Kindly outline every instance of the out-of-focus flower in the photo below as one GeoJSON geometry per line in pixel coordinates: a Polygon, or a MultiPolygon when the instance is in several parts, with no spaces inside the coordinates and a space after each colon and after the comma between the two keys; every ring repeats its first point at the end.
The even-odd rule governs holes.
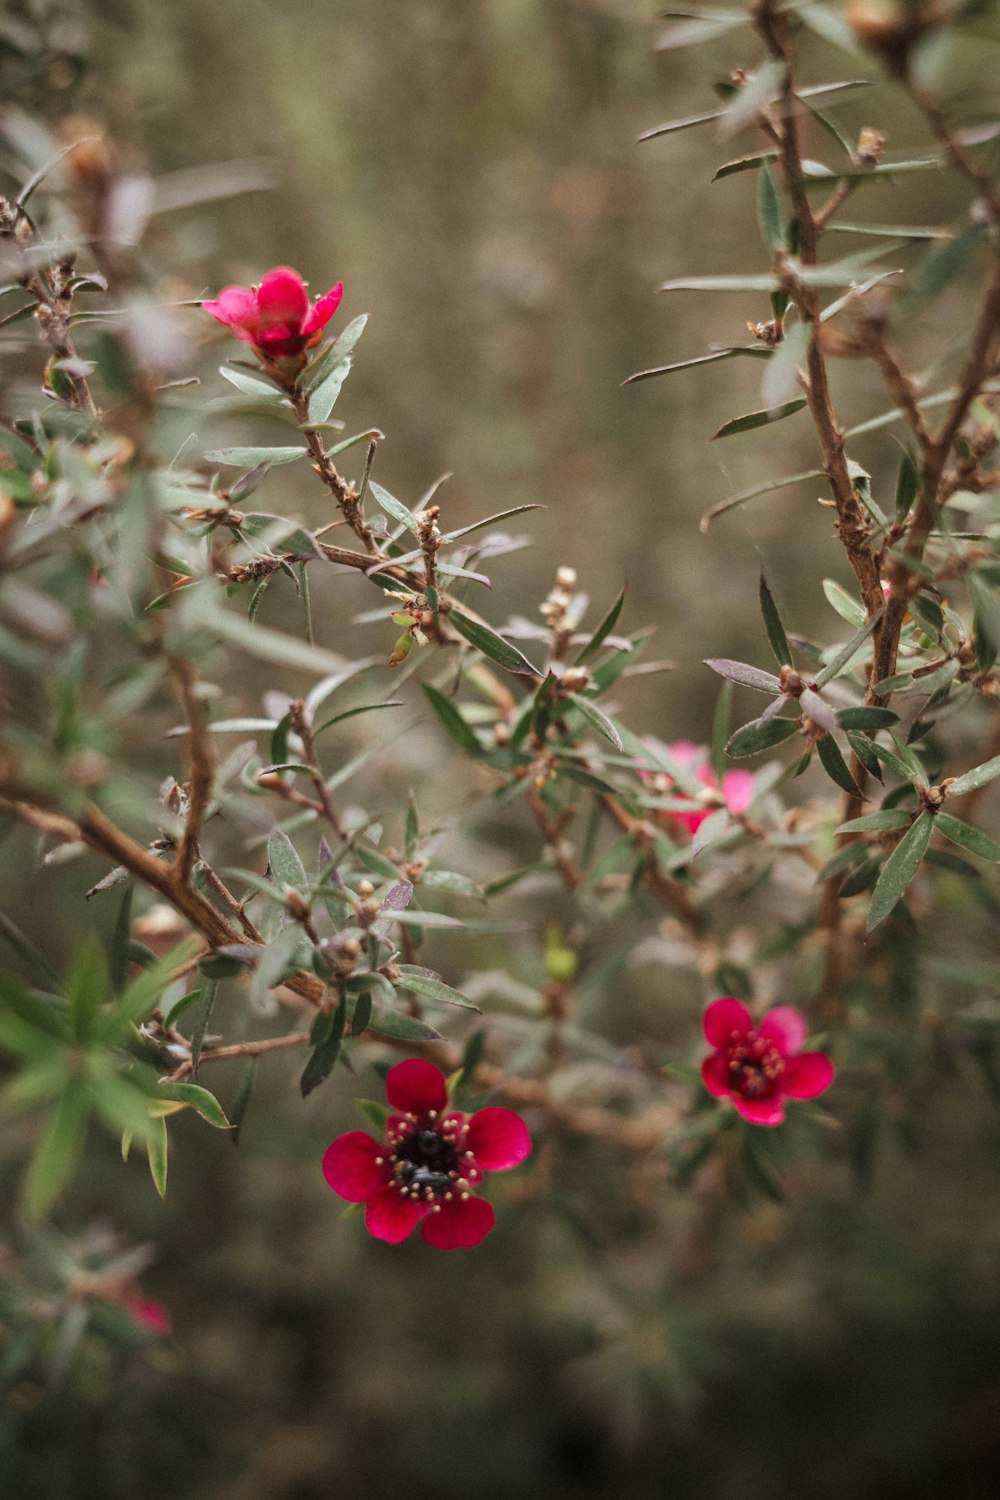
{"type": "MultiPolygon", "coordinates": [[[[675,741],[666,747],[677,763],[692,770],[699,782],[716,792],[720,791],[719,783],[713,771],[707,750],[688,741],[675,741]]],[[[730,770],[723,773],[721,795],[727,810],[736,817],[747,811],[753,799],[754,776],[750,771],[730,770]]],[[[691,798],[692,812],[670,812],[669,817],[693,835],[714,809],[710,806],[701,807],[691,798]]],[[[683,798],[683,793],[675,791],[672,795],[683,798]]]]}
{"type": "Polygon", "coordinates": [[[169,1312],[163,1304],[156,1300],[141,1295],[137,1290],[129,1289],[122,1295],[121,1304],[142,1330],[155,1337],[168,1337],[172,1330],[172,1322],[169,1312]]]}
{"type": "Polygon", "coordinates": [[[406,1239],[419,1222],[426,1242],[439,1249],[473,1248],[495,1225],[493,1206],[474,1194],[486,1171],[505,1170],[519,1165],[531,1151],[531,1137],[522,1119],[510,1109],[489,1107],[468,1116],[449,1108],[445,1078],[439,1069],[422,1059],[410,1059],[390,1069],[386,1082],[387,1098],[394,1111],[387,1117],[385,1142],[381,1143],[361,1130],[341,1135],[328,1148],[323,1159],[323,1173],[330,1188],[350,1202],[364,1202],[366,1226],[374,1237],[396,1244],[406,1239]]]}
{"type": "Polygon", "coordinates": [[[702,1079],[712,1096],[730,1098],[738,1112],[751,1123],[770,1126],[781,1124],[785,1117],[785,1098],[809,1099],[823,1092],[834,1081],[834,1067],[825,1053],[801,1051],[808,1032],[804,1017],[792,1007],[774,1007],[755,1025],[747,1007],[735,997],[722,997],[709,1004],[704,1017],[704,1035],[713,1050],[701,1066],[702,1079]]]}
{"type": "Polygon", "coordinates": [[[259,287],[226,286],[215,300],[202,302],[202,308],[218,321],[228,327],[237,339],[252,344],[260,357],[269,360],[280,360],[301,355],[303,351],[319,342],[323,331],[341,301],[343,286],[339,282],[314,304],[310,303],[306,285],[297,271],[289,267],[275,267],[266,274],[259,287]]]}

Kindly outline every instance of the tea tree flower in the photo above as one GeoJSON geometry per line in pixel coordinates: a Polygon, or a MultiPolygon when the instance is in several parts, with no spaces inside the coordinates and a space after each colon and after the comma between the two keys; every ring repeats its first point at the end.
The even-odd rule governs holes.
{"type": "Polygon", "coordinates": [[[785,1098],[809,1099],[823,1092],[834,1080],[834,1067],[822,1052],[802,1052],[808,1029],[802,1015],[792,1007],[777,1007],[767,1012],[756,1026],[746,1006],[734,997],[722,997],[709,1004],[704,1017],[704,1036],[714,1050],[702,1063],[701,1076],[709,1092],[716,1097],[729,1097],[740,1114],[751,1123],[770,1126],[781,1124],[785,1117],[785,1098]]]}
{"type": "Polygon", "coordinates": [[[521,1117],[506,1108],[488,1107],[469,1116],[449,1108],[445,1077],[437,1067],[421,1059],[411,1059],[390,1069],[386,1082],[387,1098],[394,1111],[386,1119],[386,1136],[382,1144],[364,1131],[347,1132],[329,1146],[323,1158],[323,1173],[330,1188],[350,1202],[364,1203],[366,1226],[374,1237],[396,1244],[406,1239],[419,1222],[426,1243],[440,1249],[473,1248],[494,1228],[495,1214],[491,1204],[475,1195],[486,1171],[506,1170],[520,1164],[531,1151],[531,1138],[521,1117]]]}
{"type": "MultiPolygon", "coordinates": [[[[753,773],[742,770],[728,770],[723,773],[721,788],[713,771],[706,751],[690,741],[676,741],[666,747],[677,762],[692,770],[698,781],[711,790],[721,793],[721,797],[730,814],[738,816],[747,811],[753,799],[753,773]]],[[[714,809],[710,806],[700,806],[691,798],[691,812],[671,812],[670,817],[693,835],[714,809]]],[[[684,793],[676,792],[675,796],[682,797],[684,793]]]]}
{"type": "Polygon", "coordinates": [[[228,328],[236,338],[253,346],[256,354],[263,360],[275,361],[298,357],[321,340],[324,329],[339,305],[343,291],[342,283],[337,283],[314,304],[310,303],[306,285],[297,271],[289,267],[275,267],[266,274],[259,287],[226,286],[215,300],[202,302],[203,310],[228,328]]]}

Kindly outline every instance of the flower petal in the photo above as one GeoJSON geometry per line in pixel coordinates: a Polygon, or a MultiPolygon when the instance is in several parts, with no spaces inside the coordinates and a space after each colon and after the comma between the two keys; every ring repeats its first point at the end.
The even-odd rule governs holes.
{"type": "Polygon", "coordinates": [[[403,1197],[393,1185],[384,1188],[367,1202],[365,1213],[366,1226],[373,1237],[395,1245],[404,1241],[427,1211],[427,1205],[403,1197]]]}
{"type": "Polygon", "coordinates": [[[731,1041],[734,1031],[741,1039],[751,1030],[753,1025],[749,1010],[741,1001],[733,997],[722,997],[712,1002],[706,1010],[703,1021],[704,1035],[711,1046],[716,1047],[725,1046],[731,1041]]]}
{"type": "Polygon", "coordinates": [[[693,767],[706,758],[703,748],[690,741],[679,740],[668,744],[666,748],[675,761],[685,767],[693,767]]]}
{"type": "Polygon", "coordinates": [[[478,1111],[470,1119],[465,1145],[473,1154],[480,1169],[496,1171],[513,1168],[527,1158],[532,1148],[531,1138],[526,1125],[519,1115],[506,1108],[489,1107],[478,1111]]]}
{"type": "Polygon", "coordinates": [[[338,283],[318,300],[315,305],[308,313],[302,325],[302,332],[310,335],[324,328],[337,310],[343,295],[343,283],[338,283]]]}
{"type": "Polygon", "coordinates": [[[299,330],[309,310],[309,302],[306,287],[302,279],[294,269],[287,267],[276,267],[266,274],[257,293],[257,306],[261,319],[268,324],[285,323],[293,325],[299,330]]]}
{"type": "Polygon", "coordinates": [[[362,1202],[372,1197],[382,1188],[390,1174],[388,1166],[383,1162],[379,1163],[383,1149],[379,1143],[364,1131],[352,1131],[334,1140],[325,1152],[322,1162],[323,1176],[332,1190],[350,1202],[362,1202]]]}
{"type": "Polygon", "coordinates": [[[765,1126],[775,1126],[781,1124],[786,1117],[782,1099],[778,1097],[767,1099],[746,1099],[733,1095],[734,1108],[747,1120],[752,1123],[765,1126]]]}
{"type": "Polygon", "coordinates": [[[815,1097],[831,1085],[835,1076],[834,1066],[825,1054],[818,1052],[807,1052],[790,1059],[779,1083],[784,1093],[793,1098],[804,1099],[815,1097]]]}
{"type": "Polygon", "coordinates": [[[805,1042],[807,1034],[806,1021],[799,1011],[791,1007],[775,1007],[764,1014],[757,1028],[758,1035],[774,1043],[783,1057],[788,1058],[797,1053],[805,1042]]]}
{"type": "Polygon", "coordinates": [[[421,1232],[426,1242],[435,1248],[446,1250],[474,1248],[495,1226],[495,1213],[489,1201],[473,1197],[440,1206],[440,1211],[431,1212],[424,1221],[421,1232]]]}
{"type": "Polygon", "coordinates": [[[437,1067],[422,1059],[413,1058],[394,1066],[387,1075],[386,1090],[388,1101],[396,1109],[415,1114],[441,1110],[447,1105],[447,1092],[444,1075],[437,1067]]]}
{"type": "Polygon", "coordinates": [[[256,323],[257,317],[257,305],[255,296],[250,289],[236,285],[231,285],[222,289],[217,299],[202,302],[202,309],[222,324],[231,327],[235,325],[246,328],[256,323]]]}
{"type": "Polygon", "coordinates": [[[754,793],[754,774],[748,771],[734,770],[723,773],[722,787],[727,809],[734,815],[739,815],[747,811],[753,801],[754,793]]]}
{"type": "Polygon", "coordinates": [[[701,1066],[701,1076],[706,1088],[715,1097],[725,1097],[732,1091],[725,1056],[722,1052],[714,1052],[705,1059],[701,1066]]]}

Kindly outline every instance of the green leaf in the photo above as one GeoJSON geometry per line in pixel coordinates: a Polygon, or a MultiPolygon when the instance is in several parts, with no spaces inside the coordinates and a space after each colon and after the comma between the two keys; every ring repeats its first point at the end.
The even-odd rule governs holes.
{"type": "Polygon", "coordinates": [[[273,466],[287,464],[309,455],[308,449],[300,446],[256,447],[246,447],[234,447],[211,451],[204,454],[205,461],[242,468],[249,469],[266,462],[273,466]]]}
{"type": "Polygon", "coordinates": [[[621,591],[590,639],[575,659],[575,664],[578,665],[594,655],[614,629],[622,610],[625,600],[627,589],[627,584],[622,586],[621,591]]]}
{"type": "Polygon", "coordinates": [[[241,1079],[230,1113],[232,1131],[231,1140],[234,1146],[238,1146],[243,1123],[255,1083],[259,1058],[254,1057],[250,1059],[241,1079]]]}
{"type": "Polygon", "coordinates": [[[230,1124],[217,1098],[202,1086],[191,1083],[174,1083],[170,1084],[157,1084],[156,1089],[156,1097],[163,1100],[180,1103],[192,1108],[211,1125],[218,1129],[230,1129],[230,1124]]]}
{"type": "Polygon", "coordinates": [[[307,391],[312,392],[327,379],[335,368],[343,361],[351,356],[367,324],[368,314],[362,314],[352,320],[334,342],[317,355],[305,373],[304,384],[307,391]]]}
{"type": "Polygon", "coordinates": [[[282,403],[285,399],[272,383],[264,379],[255,377],[240,369],[222,365],[218,371],[225,379],[243,393],[256,400],[266,400],[276,404],[282,403]]]}
{"type": "Polygon", "coordinates": [[[453,607],[448,614],[449,623],[474,647],[499,666],[513,673],[535,677],[540,675],[537,670],[523,655],[519,650],[490,627],[453,607]]]}
{"type": "Polygon", "coordinates": [[[415,993],[437,1001],[470,1009],[478,1012],[480,1008],[428,970],[418,966],[403,964],[398,965],[399,973],[398,985],[415,993]]]}
{"type": "Polygon", "coordinates": [[[75,1039],[79,1042],[86,1042],[92,1034],[94,1023],[102,1005],[109,997],[109,980],[104,950],[96,934],[91,932],[84,937],[74,957],[67,979],[66,990],[75,1039]]]}
{"type": "Polygon", "coordinates": [[[335,1009],[329,1012],[319,1012],[310,1035],[314,1048],[300,1077],[300,1093],[304,1099],[329,1076],[340,1054],[346,1022],[346,1000],[342,997],[335,1009]]]}
{"type": "Polygon", "coordinates": [[[129,944],[131,940],[131,929],[133,886],[130,882],[126,888],[119,909],[113,935],[110,962],[110,983],[114,994],[120,994],[127,982],[129,967],[129,944]]]}
{"type": "Polygon", "coordinates": [[[404,700],[391,700],[387,701],[360,705],[344,711],[328,719],[313,732],[315,736],[329,728],[343,721],[356,716],[379,710],[404,706],[404,700]]]}
{"type": "Polygon", "coordinates": [[[722,425],[713,435],[713,440],[734,435],[765,426],[795,414],[807,405],[806,398],[796,398],[776,407],[753,412],[731,419],[722,425]]]}
{"type": "Polygon", "coordinates": [[[863,733],[847,729],[846,736],[851,747],[858,759],[868,772],[879,781],[883,781],[881,765],[878,759],[873,752],[871,743],[863,733]]]}
{"type": "Polygon", "coordinates": [[[879,610],[877,614],[863,625],[859,630],[835,655],[816,677],[813,687],[820,689],[840,674],[882,618],[883,610],[879,610]]]}
{"type": "Polygon", "coordinates": [[[724,678],[739,685],[763,692],[773,696],[782,692],[780,680],[777,676],[748,664],[727,659],[704,659],[704,663],[724,678]]]}
{"type": "Polygon", "coordinates": [[[441,1034],[425,1022],[382,1006],[379,1010],[374,1030],[397,1041],[411,1042],[442,1041],[441,1034]]]}
{"type": "Polygon", "coordinates": [[[726,753],[732,758],[740,758],[750,756],[779,745],[797,732],[797,721],[792,719],[773,718],[768,720],[759,719],[745,725],[734,733],[726,747],[726,753]]]}
{"type": "Polygon", "coordinates": [[[722,779],[726,766],[726,743],[730,734],[733,688],[730,682],[724,681],[719,693],[713,719],[711,746],[711,762],[718,784],[722,785],[722,779]]]}
{"type": "Polygon", "coordinates": [[[902,898],[915,875],[926,853],[933,830],[933,818],[925,811],[920,813],[884,865],[873,890],[866,927],[869,934],[885,919],[902,898]]]}
{"type": "Polygon", "coordinates": [[[127,1036],[131,1027],[138,1024],[149,1012],[171,982],[177,971],[200,947],[199,940],[193,936],[185,939],[164,956],[146,968],[129,984],[112,1010],[102,1021],[99,1030],[100,1037],[106,1042],[118,1041],[127,1036]]]}
{"type": "Polygon", "coordinates": [[[287,834],[277,828],[270,836],[268,843],[268,859],[271,873],[280,884],[291,887],[301,892],[307,890],[308,880],[301,860],[287,834]]]}
{"type": "Polygon", "coordinates": [[[839,748],[832,735],[826,734],[817,741],[817,751],[819,759],[827,773],[835,783],[852,796],[860,797],[861,793],[839,748]]]}
{"type": "Polygon", "coordinates": [[[419,527],[414,513],[373,480],[369,480],[369,489],[372,495],[381,508],[394,520],[403,526],[415,536],[419,536],[419,527]]]}
{"type": "Polygon", "coordinates": [[[784,247],[784,227],[780,201],[774,176],[769,164],[765,162],[762,167],[758,182],[757,209],[758,222],[764,243],[772,252],[784,247]]]}
{"type": "MultiPolygon", "coordinates": [[[[778,160],[779,154],[777,150],[768,150],[729,161],[718,168],[713,175],[712,181],[717,181],[729,176],[755,169],[763,164],[778,160]]],[[[751,290],[772,290],[771,285],[762,287],[756,286],[747,289],[751,290]]],[[[666,289],[671,289],[671,284],[667,284],[666,289]]]]}
{"type": "Polygon", "coordinates": [[[982,241],[985,233],[985,226],[977,222],[971,222],[954,238],[933,244],[919,265],[909,288],[901,299],[900,311],[911,317],[917,305],[937,297],[960,273],[972,253],[982,241]]]}
{"type": "Polygon", "coordinates": [[[150,1171],[154,1185],[161,1199],[165,1201],[166,1195],[168,1164],[168,1133],[165,1119],[151,1121],[151,1126],[146,1142],[146,1147],[150,1171]]]}
{"type": "Polygon", "coordinates": [[[380,1102],[367,1099],[355,1098],[353,1102],[358,1111],[368,1124],[372,1126],[378,1136],[383,1137],[386,1133],[388,1119],[392,1111],[389,1105],[380,1102]]]}
{"type": "Polygon", "coordinates": [[[805,364],[812,334],[811,326],[799,321],[788,331],[771,359],[764,368],[761,384],[761,396],[768,410],[776,409],[792,395],[798,384],[798,372],[805,364]]]}
{"type": "Polygon", "coordinates": [[[32,1221],[44,1217],[70,1178],[83,1146],[90,1112],[89,1086],[83,1077],[75,1076],[70,1078],[56,1104],[44,1134],[27,1172],[24,1187],[25,1212],[32,1221]]]}
{"type": "Polygon", "coordinates": [[[782,622],[762,569],[759,581],[759,597],[761,610],[769,643],[779,666],[792,666],[793,662],[792,654],[782,622]]]}
{"type": "Polygon", "coordinates": [[[836,716],[841,728],[847,729],[876,731],[890,726],[899,722],[899,716],[889,709],[859,706],[838,710],[836,716]]]}
{"type": "Polygon", "coordinates": [[[844,822],[835,831],[840,834],[887,831],[909,825],[912,814],[900,808],[878,810],[873,813],[844,822]]]}
{"type": "Polygon", "coordinates": [[[993,863],[1000,863],[1000,845],[982,831],[967,823],[943,812],[939,811],[934,817],[935,829],[955,844],[993,863]]]}
{"type": "Polygon", "coordinates": [[[622,387],[638,382],[702,365],[744,356],[759,359],[771,359],[771,351],[760,344],[744,346],[735,346],[714,350],[707,354],[637,372],[621,382],[622,387]]]}
{"type": "MultiPolygon", "coordinates": [[[[876,741],[866,741],[867,745],[878,761],[903,780],[912,784],[918,779],[913,767],[906,764],[895,752],[890,750],[876,741]]],[[[849,736],[853,747],[857,752],[857,745],[853,737],[849,736]]]]}
{"type": "Polygon", "coordinates": [[[726,499],[713,506],[701,517],[699,528],[702,533],[707,533],[712,523],[717,517],[762,495],[774,492],[786,487],[811,480],[826,478],[823,469],[813,469],[779,479],[759,484],[726,499]]]}
{"type": "Polygon", "coordinates": [[[613,722],[592,700],[577,694],[567,694],[568,698],[588,722],[593,727],[619,751],[624,749],[619,732],[613,722]]]}
{"type": "Polygon", "coordinates": [[[918,493],[920,481],[920,467],[916,456],[911,448],[906,448],[902,454],[899,467],[895,495],[895,506],[896,520],[901,521],[906,518],[918,493]]]}
{"type": "Polygon", "coordinates": [[[218,992],[218,981],[206,976],[199,999],[191,1041],[191,1068],[192,1078],[196,1079],[204,1039],[218,992]]]}
{"type": "Polygon", "coordinates": [[[985,635],[991,647],[995,650],[1000,650],[1000,600],[995,589],[975,571],[970,571],[966,577],[968,589],[975,611],[977,625],[985,635]]]}
{"type": "Polygon", "coordinates": [[[958,796],[977,789],[1000,775],[1000,757],[996,757],[965,773],[949,783],[948,790],[949,797],[958,796]]]}
{"type": "Polygon", "coordinates": [[[350,1033],[352,1037],[359,1037],[365,1032],[371,1020],[373,1005],[372,993],[368,989],[357,996],[350,1018],[350,1033]]]}
{"type": "Polygon", "coordinates": [[[732,137],[742,129],[756,122],[768,103],[780,90],[787,68],[785,58],[769,55],[735,92],[723,115],[718,128],[720,137],[724,139],[732,137]]]}
{"type": "Polygon", "coordinates": [[[431,684],[426,682],[421,685],[430,705],[447,732],[464,750],[474,755],[482,753],[482,747],[474,732],[452,700],[431,684]]]}

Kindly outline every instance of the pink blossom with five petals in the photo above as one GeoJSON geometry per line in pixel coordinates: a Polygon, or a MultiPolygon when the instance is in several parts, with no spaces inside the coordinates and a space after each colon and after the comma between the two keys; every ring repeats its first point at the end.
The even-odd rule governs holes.
{"type": "Polygon", "coordinates": [[[327,1184],[342,1198],[365,1205],[366,1226],[373,1236],[394,1244],[404,1241],[419,1223],[424,1241],[438,1249],[463,1249],[475,1247],[495,1226],[494,1208],[475,1193],[486,1171],[506,1170],[520,1164],[531,1152],[531,1138],[523,1120],[510,1109],[486,1107],[469,1116],[450,1108],[445,1078],[439,1069],[422,1059],[410,1059],[391,1068],[386,1079],[387,1098],[394,1111],[387,1117],[384,1143],[361,1131],[351,1131],[333,1141],[324,1155],[322,1167],[327,1184]]]}
{"type": "Polygon", "coordinates": [[[729,1097],[740,1114],[752,1123],[768,1126],[780,1125],[785,1118],[785,1098],[808,1099],[824,1092],[834,1080],[835,1070],[827,1055],[818,1051],[802,1052],[807,1034],[806,1020],[795,1008],[782,1006],[771,1009],[755,1024],[745,1004],[733,997],[722,997],[709,1004],[704,1017],[704,1034],[713,1051],[702,1063],[701,1074],[707,1090],[716,1097],[729,1097]]]}

